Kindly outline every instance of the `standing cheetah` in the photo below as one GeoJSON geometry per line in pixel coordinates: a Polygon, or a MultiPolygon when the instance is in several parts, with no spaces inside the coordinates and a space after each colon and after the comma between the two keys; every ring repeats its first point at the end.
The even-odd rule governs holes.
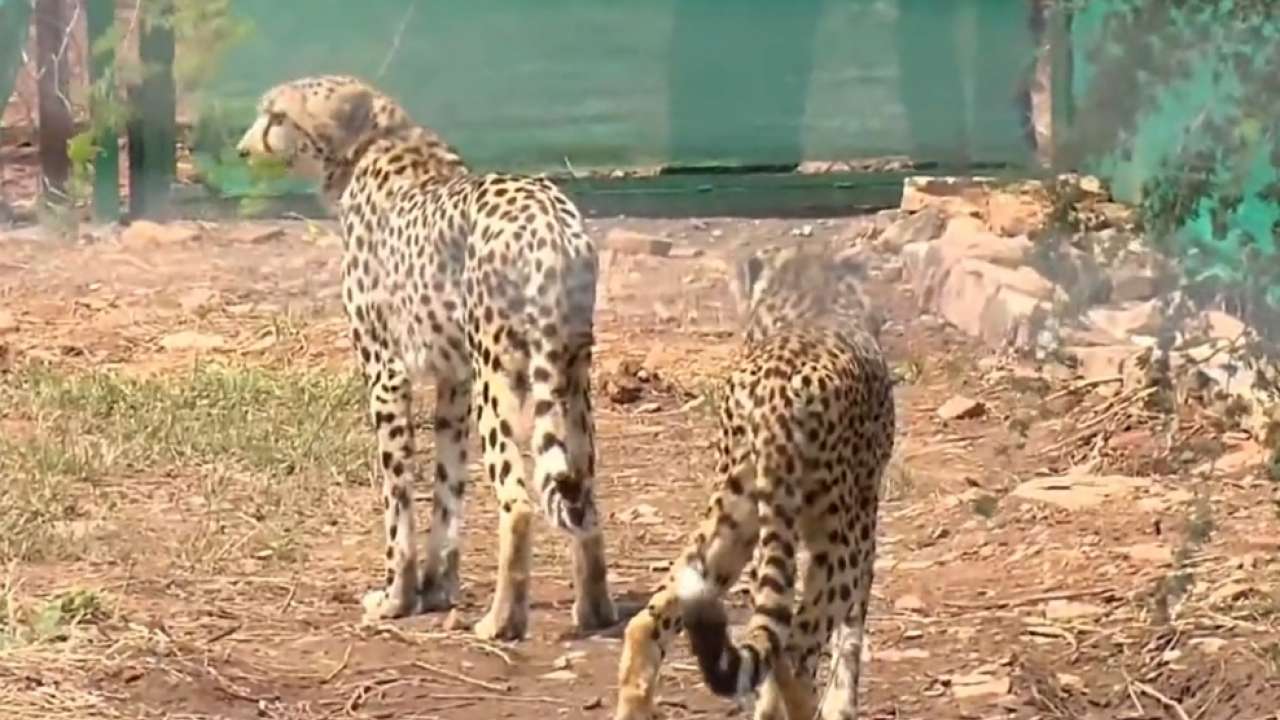
{"type": "Polygon", "coordinates": [[[458,592],[460,542],[471,416],[475,418],[481,439],[484,472],[495,488],[499,506],[498,572],[491,607],[474,629],[483,638],[521,639],[528,628],[532,509],[520,446],[530,439],[521,422],[522,410],[532,403],[533,482],[542,511],[573,538],[574,620],[583,631],[616,623],[594,490],[595,454],[590,378],[598,258],[574,205],[552,182],[541,178],[471,174],[457,153],[431,131],[416,125],[395,101],[352,76],[319,76],[285,82],[263,93],[255,121],[237,145],[241,157],[269,157],[284,163],[294,174],[320,181],[327,201],[336,205],[344,236],[342,295],[354,348],[367,383],[382,475],[386,550],[385,588],[367,593],[363,601],[368,620],[450,608],[458,592]],[[411,495],[415,471],[410,380],[433,375],[436,381],[434,498],[424,574],[419,583],[411,495]]]}
{"type": "Polygon", "coordinates": [[[819,709],[826,720],[855,719],[863,631],[872,581],[880,481],[894,444],[895,410],[891,376],[878,344],[880,317],[870,310],[859,287],[860,269],[853,259],[802,248],[769,248],[752,253],[738,266],[733,286],[748,315],[744,344],[721,392],[716,488],[700,527],[645,610],[627,623],[620,667],[616,720],[651,719],[659,667],[675,635],[684,627],[708,687],[721,696],[749,697],[763,684],[754,717],[810,720],[819,709]],[[741,643],[730,640],[722,598],[755,553],[757,561],[752,584],[754,609],[741,643]],[[823,645],[844,634],[834,660],[831,691],[820,700],[814,686],[823,645]],[[797,555],[802,546],[810,554],[796,603],[797,555]]]}

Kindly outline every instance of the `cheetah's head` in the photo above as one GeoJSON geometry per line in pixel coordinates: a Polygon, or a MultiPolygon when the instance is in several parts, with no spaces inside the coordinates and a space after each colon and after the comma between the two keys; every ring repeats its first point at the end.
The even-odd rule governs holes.
{"type": "Polygon", "coordinates": [[[269,159],[281,162],[295,174],[312,179],[320,179],[330,166],[387,118],[378,117],[379,111],[387,115],[387,109],[378,107],[380,97],[366,84],[355,78],[344,76],[322,76],[304,78],[280,84],[266,91],[259,101],[257,117],[236,146],[239,156],[248,159],[269,159]]]}
{"type": "Polygon", "coordinates": [[[862,288],[867,278],[865,264],[857,253],[849,250],[837,252],[829,248],[795,245],[791,246],[770,246],[754,250],[738,260],[731,278],[731,287],[740,311],[750,323],[782,326],[797,323],[815,321],[860,327],[878,338],[885,318],[869,301],[862,288]]]}

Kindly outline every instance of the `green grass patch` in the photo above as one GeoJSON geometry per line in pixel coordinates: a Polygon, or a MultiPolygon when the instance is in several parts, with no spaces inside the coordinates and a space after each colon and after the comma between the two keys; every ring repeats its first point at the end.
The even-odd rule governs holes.
{"type": "Polygon", "coordinates": [[[10,591],[0,596],[0,651],[26,645],[65,641],[77,626],[98,622],[107,615],[106,604],[102,595],[98,591],[82,589],[60,593],[30,608],[21,606],[10,591]]]}
{"type": "Polygon", "coordinates": [[[0,550],[0,559],[36,559],[54,540],[57,526],[77,519],[86,496],[92,498],[96,481],[149,475],[192,475],[202,479],[202,487],[191,487],[191,495],[241,495],[237,510],[252,519],[270,517],[288,503],[303,484],[290,479],[307,479],[306,487],[326,487],[325,480],[365,479],[372,435],[368,430],[363,387],[357,377],[323,372],[205,364],[179,375],[143,378],[107,371],[81,373],[33,365],[0,376],[0,550]]]}

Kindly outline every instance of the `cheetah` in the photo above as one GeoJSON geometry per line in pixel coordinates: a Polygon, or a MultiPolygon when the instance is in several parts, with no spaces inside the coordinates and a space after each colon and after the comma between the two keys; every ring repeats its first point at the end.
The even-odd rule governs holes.
{"type": "Polygon", "coordinates": [[[573,618],[580,631],[601,629],[618,622],[608,586],[605,546],[595,494],[595,434],[590,385],[598,255],[576,207],[550,180],[540,177],[472,173],[457,152],[434,132],[416,124],[395,100],[354,76],[303,77],[271,87],[261,97],[256,118],[236,146],[240,155],[253,161],[271,157],[297,176],[319,181],[326,202],[335,207],[343,233],[342,298],[355,354],[368,388],[368,409],[375,433],[381,475],[385,539],[385,582],[362,599],[367,622],[451,608],[456,604],[471,422],[479,432],[483,471],[495,489],[499,507],[498,571],[490,608],[472,629],[483,639],[520,640],[528,633],[533,504],[526,480],[522,446],[533,454],[533,485],[541,512],[570,538],[575,594],[573,618]],[[419,576],[411,489],[418,474],[411,416],[412,382],[430,377],[435,379],[433,505],[424,566],[419,576]]]}
{"type": "Polygon", "coordinates": [[[751,701],[760,690],[754,717],[808,720],[820,712],[826,720],[856,719],[863,632],[872,583],[880,481],[893,449],[896,413],[891,375],[878,343],[882,316],[869,305],[860,288],[861,263],[851,255],[800,246],[761,248],[736,263],[730,283],[747,317],[744,339],[728,376],[721,382],[715,489],[701,524],[646,608],[628,622],[624,634],[615,720],[653,718],[658,671],[674,637],[683,627],[708,687],[718,695],[751,701]],[[729,638],[723,598],[754,554],[756,567],[751,578],[753,611],[741,643],[729,638]],[[831,685],[823,698],[816,697],[817,671],[825,642],[832,646],[831,685]],[[798,555],[809,554],[796,600],[798,555]]]}

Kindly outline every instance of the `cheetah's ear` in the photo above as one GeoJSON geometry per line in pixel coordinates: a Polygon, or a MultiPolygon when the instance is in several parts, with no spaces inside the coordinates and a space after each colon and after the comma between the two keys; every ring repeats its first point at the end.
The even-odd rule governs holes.
{"type": "Polygon", "coordinates": [[[737,258],[733,263],[732,288],[732,295],[740,313],[749,313],[760,282],[765,269],[764,262],[758,253],[753,252],[746,256],[737,258]]]}
{"type": "Polygon", "coordinates": [[[868,276],[867,269],[867,256],[859,249],[846,249],[835,254],[833,258],[835,262],[834,267],[847,276],[851,276],[859,280],[866,280],[868,276]]]}
{"type": "Polygon", "coordinates": [[[746,259],[742,266],[744,291],[749,298],[753,293],[764,272],[764,263],[762,259],[759,255],[753,254],[746,259]]]}
{"type": "Polygon", "coordinates": [[[373,128],[373,94],[365,87],[351,87],[338,91],[333,98],[334,108],[331,116],[334,134],[339,138],[342,145],[348,146],[373,128]]]}

